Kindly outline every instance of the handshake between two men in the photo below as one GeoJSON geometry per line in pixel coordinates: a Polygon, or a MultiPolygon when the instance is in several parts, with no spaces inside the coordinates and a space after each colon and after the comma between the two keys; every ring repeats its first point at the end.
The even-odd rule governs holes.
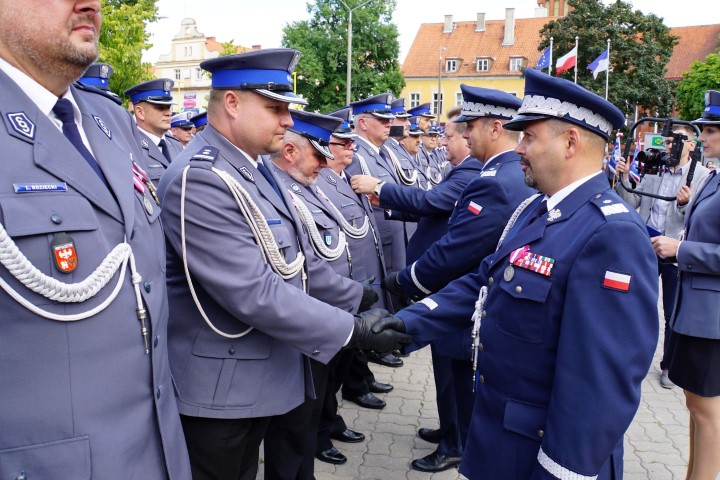
{"type": "Polygon", "coordinates": [[[356,348],[364,350],[373,350],[381,354],[389,353],[394,350],[398,350],[412,342],[412,336],[405,333],[405,326],[403,321],[386,310],[378,308],[374,308],[355,315],[354,329],[350,339],[345,348],[356,348]]]}

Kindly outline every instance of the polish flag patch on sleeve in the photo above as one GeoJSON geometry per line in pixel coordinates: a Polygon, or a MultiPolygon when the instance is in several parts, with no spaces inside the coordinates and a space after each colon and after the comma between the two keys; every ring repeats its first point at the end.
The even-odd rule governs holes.
{"type": "Polygon", "coordinates": [[[481,212],[483,208],[482,206],[478,204],[473,201],[471,201],[466,209],[475,215],[479,215],[481,212]]]}
{"type": "Polygon", "coordinates": [[[604,277],[603,284],[604,287],[624,292],[628,292],[629,290],[631,279],[631,275],[624,274],[617,272],[607,270],[604,277]]]}

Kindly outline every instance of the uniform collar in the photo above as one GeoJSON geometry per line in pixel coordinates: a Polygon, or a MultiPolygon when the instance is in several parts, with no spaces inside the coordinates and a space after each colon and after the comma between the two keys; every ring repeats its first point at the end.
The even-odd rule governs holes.
{"type": "Polygon", "coordinates": [[[483,169],[484,170],[487,168],[500,156],[512,151],[514,150],[507,150],[502,152],[501,152],[494,155],[484,162],[482,170],[483,169]]]}
{"type": "Polygon", "coordinates": [[[567,197],[573,192],[581,186],[587,182],[595,177],[600,175],[604,175],[604,171],[599,171],[599,172],[591,174],[576,181],[565,187],[549,198],[546,194],[545,199],[547,199],[547,206],[548,210],[552,210],[563,200],[567,197]]]}

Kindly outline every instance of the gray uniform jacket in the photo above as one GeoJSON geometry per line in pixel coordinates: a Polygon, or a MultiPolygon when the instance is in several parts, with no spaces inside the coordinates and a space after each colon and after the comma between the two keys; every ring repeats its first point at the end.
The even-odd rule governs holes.
{"type": "Polygon", "coordinates": [[[357,282],[337,276],[328,265],[313,254],[295,212],[287,208],[292,199],[285,193],[281,199],[257,168],[228,140],[208,125],[173,162],[160,183],[159,194],[164,206],[162,218],[168,243],[168,289],[171,317],[169,329],[170,358],[181,414],[210,418],[248,418],[283,414],[300,404],[313,390],[307,357],[327,363],[344,344],[352,331],[353,317],[361,299],[362,287],[357,282]],[[302,273],[284,281],[262,260],[258,244],[227,185],[212,171],[212,167],[227,172],[240,183],[263,214],[283,257],[288,263],[295,260],[299,251],[305,252],[308,291],[315,299],[303,292],[302,273]],[[187,257],[189,270],[201,305],[212,322],[222,331],[233,334],[255,328],[242,338],[226,339],[209,328],[190,295],[181,257],[180,202],[182,171],[188,165],[185,211],[187,257]],[[201,161],[194,155],[210,146],[219,150],[201,161]],[[344,306],[341,310],[323,302],[344,306]]]}
{"type": "MultiPolygon", "coordinates": [[[[650,220],[652,210],[654,203],[662,200],[629,192],[623,188],[619,181],[615,187],[619,195],[632,206],[639,209],[639,213],[643,221],[647,224],[650,220]]],[[[667,210],[666,219],[665,232],[660,232],[665,235],[673,238],[677,238],[678,234],[682,231],[685,218],[685,210],[687,206],[682,207],[678,207],[677,202],[673,200],[667,210]]],[[[659,194],[660,183],[663,178],[659,175],[645,175],[635,190],[655,194],[659,194]]],[[[708,169],[698,163],[696,166],[691,187],[692,196],[691,201],[697,193],[698,186],[702,184],[709,171],[708,169]]],[[[687,168],[681,180],[680,186],[685,185],[687,176],[687,168]]]]}
{"type": "MultiPolygon", "coordinates": [[[[372,207],[380,233],[387,271],[397,271],[404,268],[406,259],[406,248],[407,240],[404,225],[402,221],[387,219],[385,215],[385,210],[379,207],[372,207]]],[[[347,166],[346,173],[353,175],[363,173],[357,156],[362,156],[366,162],[372,176],[388,183],[398,183],[394,168],[372,148],[367,140],[359,137],[356,140],[358,148],[351,165],[347,166]]]]}
{"type": "MultiPolygon", "coordinates": [[[[374,277],[379,284],[385,274],[384,258],[377,225],[372,211],[372,207],[365,196],[357,195],[348,184],[330,168],[323,168],[319,174],[316,185],[322,192],[334,205],[348,223],[355,227],[361,227],[366,221],[370,222],[367,234],[361,238],[346,237],[351,257],[351,266],[350,277],[357,281],[361,281],[374,277]]],[[[380,308],[385,308],[389,304],[385,298],[385,291],[378,285],[373,285],[380,299],[374,306],[380,308]]]]}
{"type": "MultiPolygon", "coordinates": [[[[168,310],[165,282],[165,252],[158,207],[147,193],[134,188],[130,157],[140,157],[134,126],[125,111],[103,95],[70,88],[82,114],[82,125],[94,155],[113,191],[108,189],[64,135],[12,80],[0,71],[0,143],[4,158],[0,163],[0,223],[25,257],[42,273],[64,283],[77,283],[89,276],[115,246],[126,241],[132,248],[138,274],[142,276],[139,288],[147,314],[149,355],[145,350],[129,268],[124,273],[119,294],[106,309],[86,319],[74,322],[53,321],[31,312],[0,289],[0,478],[51,478],[55,480],[94,479],[190,479],[190,469],[169,370],[166,337],[168,310]],[[50,244],[62,232],[71,238],[78,258],[75,269],[67,274],[56,267],[50,244]]],[[[95,297],[80,303],[58,303],[28,290],[4,267],[0,267],[0,278],[32,304],[54,314],[79,314],[97,306],[109,297],[119,279],[118,271],[95,297]]]]}
{"type": "MultiPolygon", "coordinates": [[[[154,144],[151,138],[137,127],[137,136],[144,155],[141,157],[144,164],[140,165],[145,169],[149,179],[155,183],[159,182],[161,177],[170,164],[162,153],[158,146],[154,144]]],[[[166,144],[173,159],[182,152],[182,148],[180,144],[176,139],[166,136],[166,144]]]]}
{"type": "Polygon", "coordinates": [[[673,331],[686,335],[720,340],[720,303],[718,297],[720,290],[720,225],[717,220],[720,209],[720,177],[713,171],[707,184],[689,203],[687,215],[685,240],[681,242],[677,254],[677,261],[679,273],[679,288],[671,325],[673,331]]]}

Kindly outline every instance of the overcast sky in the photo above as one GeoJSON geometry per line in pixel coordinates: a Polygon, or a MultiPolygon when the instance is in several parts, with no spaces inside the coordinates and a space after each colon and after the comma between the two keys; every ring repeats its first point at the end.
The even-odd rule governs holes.
{"type": "MultiPolygon", "coordinates": [[[[160,20],[150,26],[152,48],[144,54],[144,60],[154,64],[160,55],[168,53],[172,37],[179,32],[182,19],[186,17],[194,18],[201,33],[207,36],[215,36],[219,42],[232,41],[237,45],[248,46],[259,44],[264,48],[280,47],[283,27],[289,23],[309,18],[305,0],[272,0],[268,2],[241,0],[158,0],[160,20]]],[[[534,16],[537,0],[497,0],[493,1],[445,0],[430,1],[410,0],[397,0],[397,8],[392,20],[398,25],[401,50],[400,59],[402,64],[421,23],[442,23],[445,15],[453,14],[455,21],[475,21],[477,13],[486,13],[486,20],[505,19],[505,8],[516,8],[516,18],[526,18],[534,16]]],[[[646,13],[653,13],[664,19],[665,24],[671,27],[720,23],[720,8],[711,0],[685,0],[681,2],[666,0],[630,0],[634,7],[646,13]]],[[[345,0],[348,5],[361,5],[363,0],[345,0]]]]}

